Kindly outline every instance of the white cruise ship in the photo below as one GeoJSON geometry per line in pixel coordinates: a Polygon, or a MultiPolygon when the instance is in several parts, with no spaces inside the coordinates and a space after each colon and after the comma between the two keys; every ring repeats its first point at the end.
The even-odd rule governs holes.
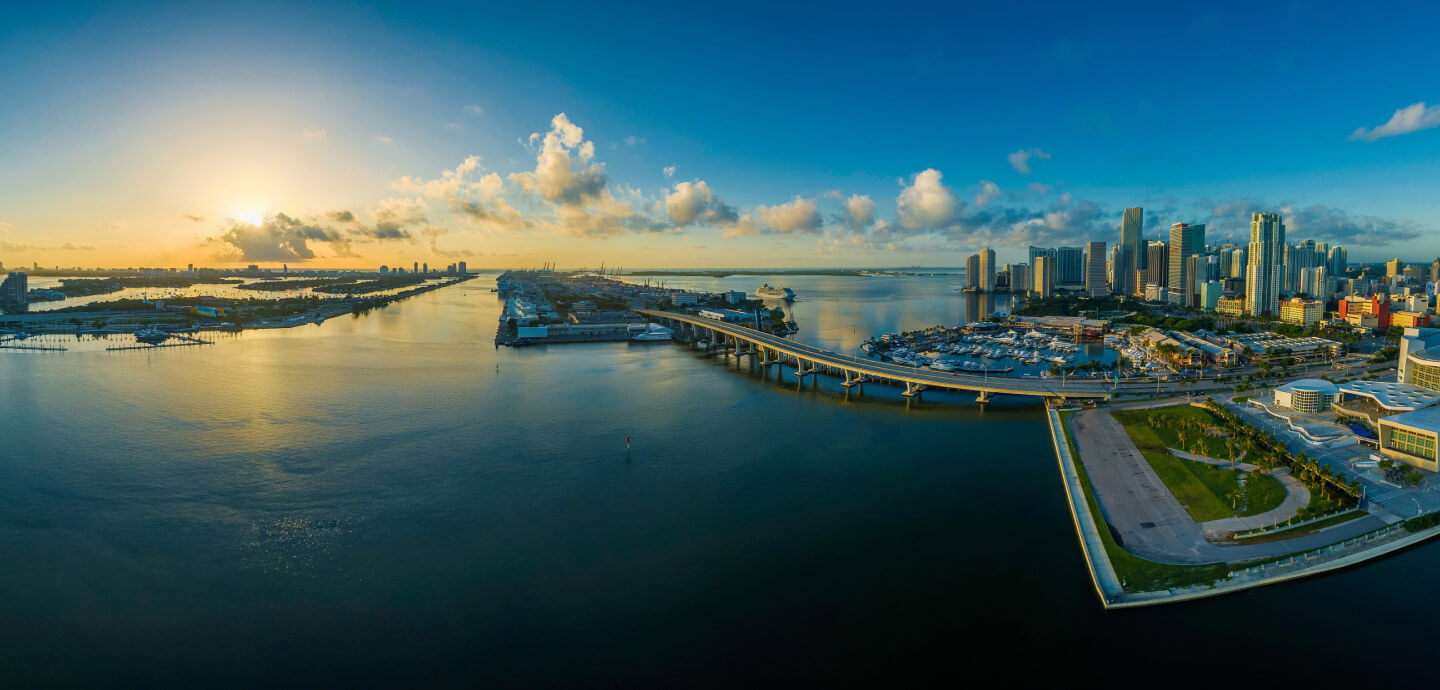
{"type": "Polygon", "coordinates": [[[764,285],[756,290],[756,296],[761,299],[779,299],[789,301],[794,299],[794,293],[791,289],[783,287],[775,287],[765,283],[764,285]]]}
{"type": "Polygon", "coordinates": [[[672,330],[655,324],[649,324],[645,330],[636,335],[630,339],[634,342],[667,342],[672,340],[673,336],[672,330]]]}

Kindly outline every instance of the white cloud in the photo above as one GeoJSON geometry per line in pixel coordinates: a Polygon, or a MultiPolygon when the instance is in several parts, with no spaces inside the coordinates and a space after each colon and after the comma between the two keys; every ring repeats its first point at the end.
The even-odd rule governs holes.
{"type": "Polygon", "coordinates": [[[1401,135],[1440,126],[1440,105],[1428,106],[1422,101],[1397,110],[1389,121],[1382,125],[1371,129],[1360,127],[1351,134],[1349,140],[1372,142],[1382,138],[1401,135]]]}
{"type": "Polygon", "coordinates": [[[902,179],[902,190],[897,199],[897,214],[899,225],[912,230],[941,228],[952,224],[958,217],[963,206],[953,192],[941,182],[943,176],[938,170],[928,169],[913,176],[911,184],[906,185],[902,179]]]}
{"type": "Polygon", "coordinates": [[[673,177],[677,170],[677,166],[668,166],[663,169],[664,177],[673,177]]]}
{"type": "Polygon", "coordinates": [[[392,187],[399,191],[412,194],[418,194],[435,201],[446,201],[474,197],[487,201],[504,192],[504,182],[497,173],[488,173],[473,182],[466,177],[482,168],[480,156],[470,155],[453,170],[444,170],[440,178],[428,180],[409,176],[404,176],[392,183],[392,187]]]}
{"type": "Polygon", "coordinates": [[[672,191],[666,194],[662,208],[676,226],[684,226],[697,223],[709,225],[723,225],[735,222],[737,218],[734,209],[730,208],[716,195],[704,181],[677,183],[672,191]]]}
{"type": "Polygon", "coordinates": [[[773,206],[757,206],[755,213],[770,232],[783,234],[819,231],[823,224],[823,218],[814,199],[805,199],[797,197],[790,202],[773,206]]]}
{"type": "Polygon", "coordinates": [[[474,115],[484,115],[484,110],[481,105],[475,104],[469,104],[464,107],[465,112],[474,115]]]}
{"type": "Polygon", "coordinates": [[[1038,160],[1047,160],[1051,158],[1051,154],[1035,147],[1030,149],[1022,149],[1008,155],[1007,159],[1012,167],[1019,173],[1023,175],[1027,175],[1031,173],[1032,169],[1029,162],[1032,158],[1038,160]]]}
{"type": "Polygon", "coordinates": [[[376,141],[387,144],[392,143],[392,139],[390,137],[381,135],[376,135],[374,138],[376,141]]]}
{"type": "Polygon", "coordinates": [[[862,232],[876,222],[876,204],[868,195],[853,195],[842,202],[844,210],[843,219],[845,225],[851,230],[857,232],[862,232]]]}
{"type": "Polygon", "coordinates": [[[509,177],[527,192],[537,194],[545,200],[561,204],[578,205],[588,200],[597,198],[606,185],[607,177],[604,164],[594,162],[594,143],[583,139],[583,130],[569,121],[565,114],[561,113],[553,117],[551,130],[543,135],[532,133],[529,139],[530,147],[540,142],[536,168],[533,172],[514,173],[509,177]]]}
{"type": "Polygon", "coordinates": [[[980,184],[981,188],[974,198],[974,204],[975,208],[979,209],[984,207],[991,202],[1001,197],[1002,193],[998,185],[988,180],[981,180],[980,184]]]}
{"type": "Polygon", "coordinates": [[[644,138],[637,137],[634,135],[628,135],[622,142],[628,147],[633,147],[646,142],[644,138]]]}
{"type": "Polygon", "coordinates": [[[316,140],[324,140],[328,138],[326,130],[322,129],[313,129],[309,130],[304,130],[300,132],[301,136],[307,139],[316,140]]]}

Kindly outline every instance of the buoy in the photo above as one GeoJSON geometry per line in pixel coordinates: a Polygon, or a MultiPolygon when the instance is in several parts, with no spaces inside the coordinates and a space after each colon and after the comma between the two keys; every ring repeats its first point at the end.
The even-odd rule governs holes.
{"type": "Polygon", "coordinates": [[[626,441],[627,451],[630,450],[631,442],[631,437],[627,436],[626,441]]]}

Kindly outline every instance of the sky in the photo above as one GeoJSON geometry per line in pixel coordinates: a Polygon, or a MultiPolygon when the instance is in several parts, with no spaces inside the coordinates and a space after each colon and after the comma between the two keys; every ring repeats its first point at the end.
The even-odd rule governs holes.
{"type": "Polygon", "coordinates": [[[1206,223],[1209,240],[1247,242],[1250,212],[1281,212],[1291,241],[1310,239],[1347,246],[1351,260],[1428,260],[1440,251],[1440,55],[1433,47],[1440,6],[1346,3],[1070,3],[754,3],[368,3],[56,3],[8,10],[0,34],[0,261],[6,266],[218,266],[366,267],[466,261],[470,267],[691,267],[956,266],[981,247],[994,247],[1000,261],[1024,261],[1027,247],[1116,241],[1124,208],[1142,206],[1149,240],[1174,222],[1206,223]]]}

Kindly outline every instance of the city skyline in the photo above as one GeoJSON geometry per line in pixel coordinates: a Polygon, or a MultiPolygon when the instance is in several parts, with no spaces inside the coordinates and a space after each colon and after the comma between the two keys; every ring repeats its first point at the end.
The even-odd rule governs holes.
{"type": "MultiPolygon", "coordinates": [[[[1207,226],[1210,238],[1244,243],[1252,211],[1278,212],[1292,235],[1349,247],[1354,261],[1376,261],[1401,251],[1440,255],[1433,157],[1440,152],[1440,98],[1419,88],[1434,61],[1401,28],[1346,16],[1380,37],[1363,51],[1306,39],[1338,32],[1343,21],[1317,8],[1256,9],[1257,18],[1289,30],[1271,64],[1224,56],[1245,41],[1223,8],[1200,17],[1173,17],[1159,10],[1057,13],[1036,21],[1020,8],[966,12],[972,27],[1030,26],[1041,49],[1021,57],[982,30],[966,42],[936,34],[915,48],[909,18],[882,18],[861,30],[796,8],[764,18],[804,21],[827,40],[870,40],[864,60],[826,53],[836,64],[821,72],[794,65],[796,47],[764,46],[756,57],[720,59],[710,37],[680,51],[690,69],[645,60],[669,43],[645,27],[570,7],[572,18],[592,20],[595,35],[545,24],[539,10],[437,8],[208,9],[145,2],[121,9],[29,8],[0,31],[0,55],[35,67],[0,78],[14,103],[0,123],[10,165],[0,179],[0,260],[10,265],[106,266],[296,264],[347,268],[416,260],[444,264],[463,258],[476,268],[617,263],[640,267],[760,267],[955,265],[983,246],[995,247],[1000,264],[1021,258],[1026,247],[1116,243],[1124,208],[1146,207],[1144,242],[1178,221],[1207,226]],[[1134,35],[1149,57],[1140,62],[1087,32],[1099,26],[1112,33],[1164,21],[1213,45],[1202,57],[1162,50],[1166,36],[1134,35]],[[966,107],[969,92],[1035,83],[1048,100],[1043,110],[1025,97],[988,101],[992,114],[966,107]],[[1250,114],[1223,101],[1264,89],[1288,99],[1283,117],[1250,114]],[[1354,84],[1352,98],[1322,95],[1335,74],[1383,68],[1387,77],[1354,84]],[[1219,79],[1230,80],[1225,98],[1188,103],[1184,113],[1163,105],[1219,79]],[[1128,108],[1115,107],[1094,93],[1134,87],[1128,108]],[[613,69],[648,73],[666,89],[622,80],[613,69]],[[611,50],[607,72],[586,64],[589,51],[611,50]],[[858,90],[842,108],[823,106],[847,85],[858,90]],[[1095,75],[1094,89],[1068,85],[1077,73],[1095,75]],[[759,99],[714,102],[714,89],[759,99]],[[766,64],[789,64],[795,71],[767,78],[766,64]],[[545,32],[563,32],[570,47],[559,50],[545,32]]],[[[706,19],[762,45],[754,16],[736,12],[706,19]]]]}

